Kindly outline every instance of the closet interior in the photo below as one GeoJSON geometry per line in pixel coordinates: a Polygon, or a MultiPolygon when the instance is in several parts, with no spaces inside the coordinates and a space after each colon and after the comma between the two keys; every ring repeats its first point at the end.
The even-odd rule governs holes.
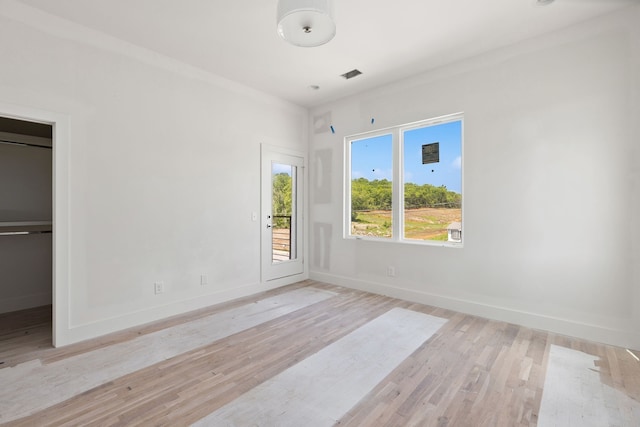
{"type": "MultiPolygon", "coordinates": [[[[52,126],[4,117],[0,117],[0,317],[3,321],[0,334],[10,333],[16,319],[33,323],[35,312],[39,318],[45,313],[46,321],[51,323],[52,289],[52,260],[53,256],[52,239],[52,186],[52,126]]],[[[20,325],[15,323],[15,328],[20,329],[20,325]]]]}

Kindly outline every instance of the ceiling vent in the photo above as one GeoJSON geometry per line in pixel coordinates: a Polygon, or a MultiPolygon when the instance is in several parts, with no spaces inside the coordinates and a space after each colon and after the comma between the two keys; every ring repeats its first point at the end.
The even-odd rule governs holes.
{"type": "Polygon", "coordinates": [[[348,80],[349,79],[353,78],[362,74],[362,72],[356,69],[355,69],[341,75],[341,77],[343,77],[348,80]]]}

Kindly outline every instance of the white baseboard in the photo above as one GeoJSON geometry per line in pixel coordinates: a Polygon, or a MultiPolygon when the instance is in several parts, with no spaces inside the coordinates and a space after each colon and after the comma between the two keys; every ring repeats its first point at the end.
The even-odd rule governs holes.
{"type": "Polygon", "coordinates": [[[640,331],[618,329],[534,313],[457,298],[392,286],[381,283],[356,279],[319,272],[310,272],[310,278],[314,280],[409,301],[451,310],[490,319],[519,325],[531,328],[626,348],[640,349],[640,331]]]}
{"type": "Polygon", "coordinates": [[[107,319],[101,319],[95,322],[71,326],[68,330],[60,330],[55,343],[56,347],[64,346],[93,338],[160,320],[173,316],[187,313],[192,311],[248,296],[302,281],[308,278],[306,274],[292,276],[263,283],[255,283],[183,300],[175,301],[163,306],[159,306],[107,319]]]}
{"type": "Polygon", "coordinates": [[[9,298],[0,299],[0,313],[6,313],[37,307],[48,305],[52,305],[52,296],[51,292],[48,292],[36,294],[9,298]]]}

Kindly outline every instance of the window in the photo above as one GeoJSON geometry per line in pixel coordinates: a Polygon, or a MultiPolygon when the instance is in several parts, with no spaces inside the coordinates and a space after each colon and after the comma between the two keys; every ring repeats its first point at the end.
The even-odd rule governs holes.
{"type": "Polygon", "coordinates": [[[345,237],[349,237],[391,241],[428,242],[459,246],[462,242],[462,148],[463,118],[461,113],[411,124],[349,137],[345,139],[346,171],[345,237]]]}
{"type": "Polygon", "coordinates": [[[350,145],[352,162],[351,173],[351,232],[355,235],[388,238],[392,237],[392,223],[393,145],[393,134],[383,134],[352,141],[350,145]]]}

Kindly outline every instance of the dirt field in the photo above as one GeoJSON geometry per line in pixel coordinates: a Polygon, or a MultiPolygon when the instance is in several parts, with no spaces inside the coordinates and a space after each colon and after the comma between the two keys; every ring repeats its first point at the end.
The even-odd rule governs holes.
{"type": "MultiPolygon", "coordinates": [[[[421,240],[447,240],[447,227],[453,222],[461,222],[461,209],[433,208],[419,208],[405,211],[405,238],[421,240]]],[[[391,237],[391,211],[372,211],[368,212],[358,212],[357,217],[359,221],[352,223],[352,234],[356,235],[386,237],[391,237]]]]}

